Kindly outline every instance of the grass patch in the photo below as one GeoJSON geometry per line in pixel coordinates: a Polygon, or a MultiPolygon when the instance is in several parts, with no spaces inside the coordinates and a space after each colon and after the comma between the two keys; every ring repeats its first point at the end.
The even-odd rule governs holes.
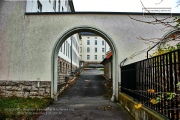
{"type": "Polygon", "coordinates": [[[53,100],[50,98],[24,98],[13,97],[9,98],[0,98],[0,120],[7,119],[7,118],[20,119],[28,119],[30,120],[35,118],[38,114],[42,113],[44,108],[45,108],[49,105],[52,104],[53,100]]]}

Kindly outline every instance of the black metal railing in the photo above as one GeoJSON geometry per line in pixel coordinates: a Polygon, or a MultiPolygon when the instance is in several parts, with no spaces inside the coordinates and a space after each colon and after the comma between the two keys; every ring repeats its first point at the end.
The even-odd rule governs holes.
{"type": "Polygon", "coordinates": [[[180,81],[180,50],[176,50],[162,55],[157,56],[144,60],[124,66],[121,67],[121,92],[122,92],[132,97],[136,100],[140,102],[145,106],[161,114],[169,119],[175,120],[179,120],[180,118],[180,100],[179,93],[180,95],[179,85],[177,85],[180,81]],[[155,99],[155,102],[151,101],[155,99]]]}

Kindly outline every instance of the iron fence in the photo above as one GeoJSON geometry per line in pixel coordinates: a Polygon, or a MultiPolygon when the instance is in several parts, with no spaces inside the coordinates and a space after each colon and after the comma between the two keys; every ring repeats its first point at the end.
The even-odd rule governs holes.
{"type": "Polygon", "coordinates": [[[180,95],[179,97],[180,92],[179,88],[180,78],[180,50],[176,50],[162,55],[157,56],[144,60],[134,63],[121,67],[121,92],[122,92],[132,97],[136,100],[143,104],[144,106],[149,108],[161,114],[169,119],[175,120],[179,120],[180,118],[180,95]]]}

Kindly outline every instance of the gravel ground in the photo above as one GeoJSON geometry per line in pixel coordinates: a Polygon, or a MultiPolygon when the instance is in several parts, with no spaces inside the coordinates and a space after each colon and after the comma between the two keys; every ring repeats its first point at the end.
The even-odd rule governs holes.
{"type": "Polygon", "coordinates": [[[106,93],[105,92],[103,85],[104,81],[105,83],[105,79],[102,75],[102,71],[100,71],[96,69],[90,69],[88,70],[84,70],[79,77],[75,83],[61,95],[58,99],[58,101],[55,101],[52,105],[47,108],[47,112],[43,115],[38,118],[38,120],[133,120],[133,119],[127,111],[121,106],[111,101],[107,98],[106,98],[102,96],[106,93]]]}

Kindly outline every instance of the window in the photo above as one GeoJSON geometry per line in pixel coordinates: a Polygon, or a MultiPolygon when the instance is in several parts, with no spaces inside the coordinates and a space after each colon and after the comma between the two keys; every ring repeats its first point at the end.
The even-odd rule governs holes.
{"type": "Polygon", "coordinates": [[[37,12],[42,12],[42,5],[39,0],[37,2],[37,12]]]}
{"type": "Polygon", "coordinates": [[[58,1],[58,7],[60,13],[60,8],[61,0],[58,1]]]}
{"type": "Polygon", "coordinates": [[[80,59],[82,60],[82,55],[80,55],[80,59]]]}
{"type": "Polygon", "coordinates": [[[62,47],[61,45],[60,51],[62,52],[62,47]]]}
{"type": "Polygon", "coordinates": [[[53,4],[53,8],[55,12],[56,10],[56,0],[54,0],[53,4]]]}
{"type": "Polygon", "coordinates": [[[96,54],[94,59],[97,60],[97,56],[96,54]]]}
{"type": "Polygon", "coordinates": [[[90,45],[90,40],[87,40],[87,45],[90,45]]]}
{"type": "Polygon", "coordinates": [[[82,47],[80,47],[80,52],[82,52],[82,47]]]}
{"type": "Polygon", "coordinates": [[[102,42],[102,45],[104,45],[104,39],[102,42]]]}
{"type": "Polygon", "coordinates": [[[104,48],[102,48],[102,52],[104,52],[104,48]]]}
{"type": "Polygon", "coordinates": [[[87,60],[90,60],[90,55],[87,55],[87,60]]]}
{"type": "Polygon", "coordinates": [[[105,57],[103,56],[105,55],[102,55],[102,59],[103,61],[105,57]]]}
{"type": "Polygon", "coordinates": [[[65,0],[65,6],[67,6],[67,0],[65,0]]]}
{"type": "Polygon", "coordinates": [[[87,47],[87,52],[90,52],[90,47],[87,47]]]}
{"type": "Polygon", "coordinates": [[[95,47],[95,52],[97,52],[97,47],[95,47]]]}
{"type": "Polygon", "coordinates": [[[80,45],[82,45],[82,40],[80,40],[80,45]]]}
{"type": "Polygon", "coordinates": [[[94,38],[97,39],[97,37],[94,38]]]}
{"type": "Polygon", "coordinates": [[[69,42],[68,45],[68,59],[69,57],[69,52],[70,48],[69,47],[69,42]]]}
{"type": "Polygon", "coordinates": [[[95,45],[97,45],[97,40],[95,40],[95,45]]]}

